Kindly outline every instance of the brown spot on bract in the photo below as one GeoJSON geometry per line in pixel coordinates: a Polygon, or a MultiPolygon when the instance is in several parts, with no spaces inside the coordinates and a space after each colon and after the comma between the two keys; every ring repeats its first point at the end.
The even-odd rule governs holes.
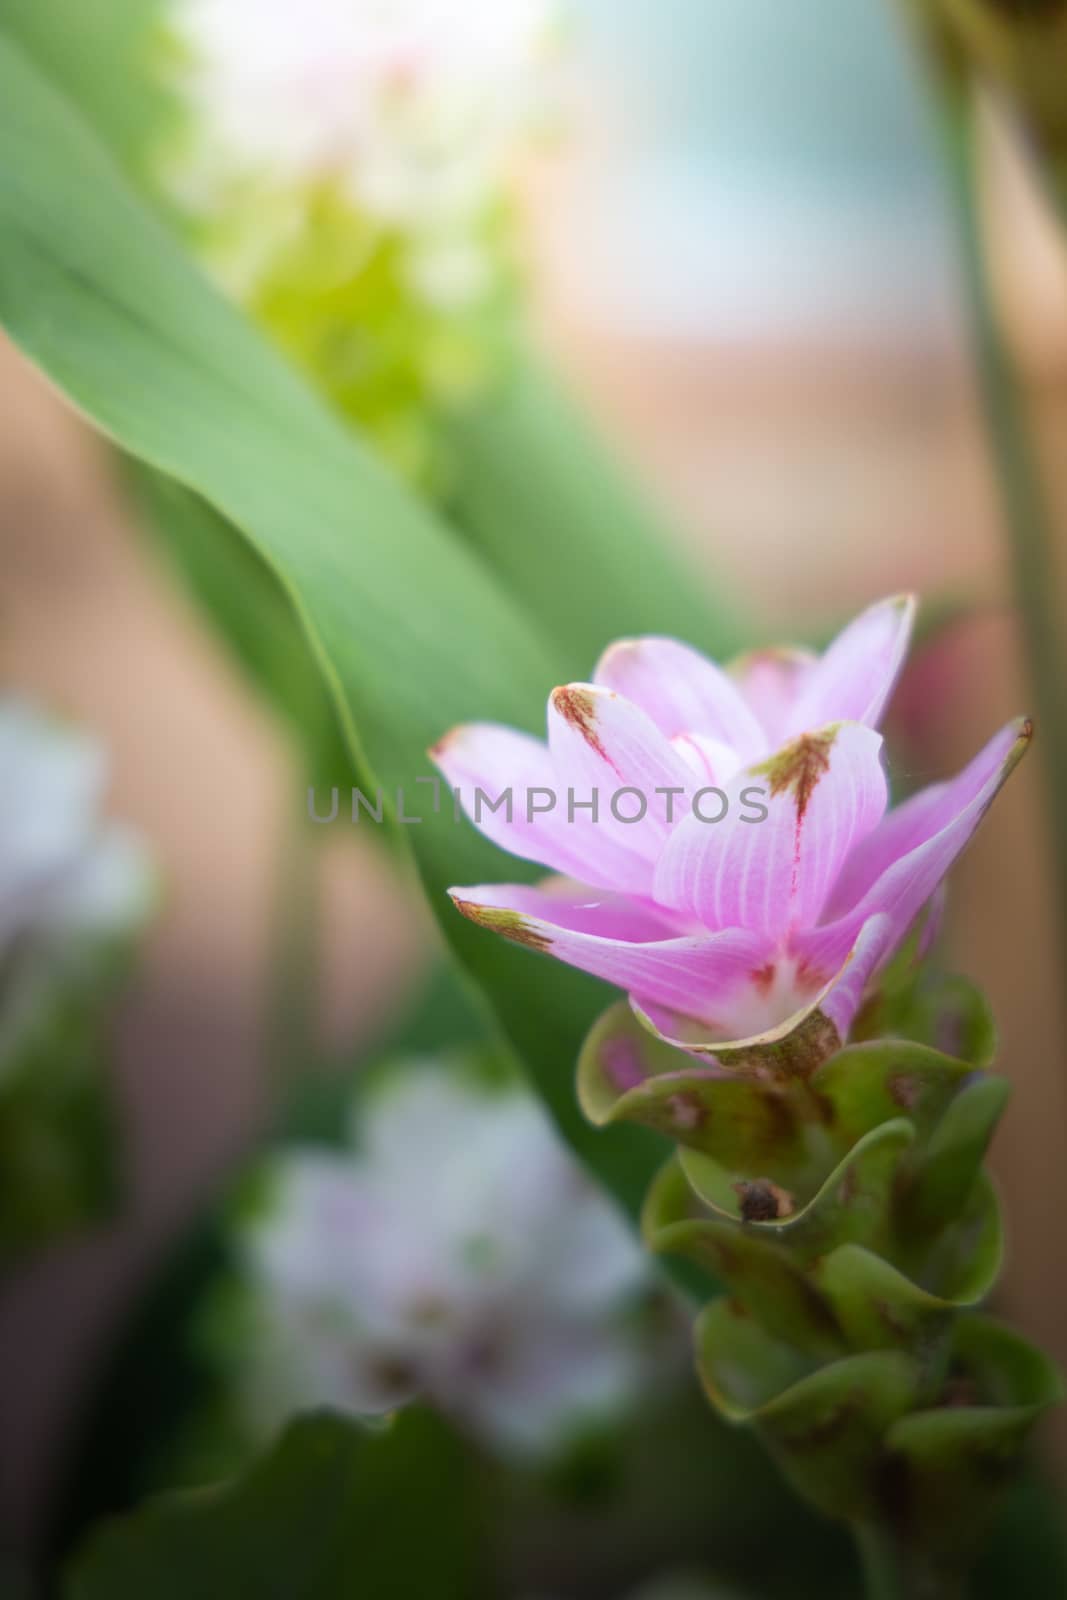
{"type": "Polygon", "coordinates": [[[977,1380],[969,1374],[961,1373],[953,1373],[946,1379],[940,1398],[940,1404],[946,1408],[959,1409],[976,1407],[981,1404],[982,1394],[977,1380]]]}
{"type": "Polygon", "coordinates": [[[854,1416],[864,1408],[865,1397],[862,1391],[858,1389],[837,1405],[832,1407],[803,1429],[790,1432],[787,1437],[789,1448],[796,1453],[806,1449],[821,1451],[843,1432],[854,1416]]]}
{"type": "Polygon", "coordinates": [[[597,697],[587,688],[572,685],[559,687],[554,690],[551,697],[553,705],[563,719],[577,730],[589,746],[606,762],[615,768],[597,732],[597,697]]]}
{"type": "Polygon", "coordinates": [[[736,1050],[718,1049],[716,1053],[718,1060],[731,1071],[753,1076],[766,1084],[779,1083],[792,1078],[806,1078],[841,1046],[841,1038],[834,1024],[819,1010],[814,1010],[784,1038],[770,1042],[755,1043],[736,1050]]]}
{"type": "Polygon", "coordinates": [[[453,902],[458,910],[469,920],[514,942],[541,953],[548,953],[552,947],[552,941],[547,935],[538,931],[520,913],[503,908],[485,906],[453,897],[453,902]]]}
{"type": "Polygon", "coordinates": [[[738,1267],[737,1253],[731,1244],[718,1240],[715,1247],[715,1257],[719,1267],[724,1272],[730,1272],[738,1267]]]}
{"type": "Polygon", "coordinates": [[[829,769],[831,751],[837,734],[833,729],[815,733],[806,733],[779,751],[767,762],[752,770],[758,775],[768,777],[772,799],[784,793],[792,793],[795,801],[798,823],[803,820],[817,784],[829,769]]]}
{"type": "Polygon", "coordinates": [[[887,1085],[889,1093],[894,1102],[903,1109],[910,1112],[916,1104],[921,1094],[921,1082],[910,1074],[897,1074],[890,1077],[887,1085]]]}
{"type": "Polygon", "coordinates": [[[889,1303],[876,1298],[873,1303],[878,1316],[897,1339],[906,1339],[912,1331],[908,1319],[889,1303]]]}
{"type": "Polygon", "coordinates": [[[738,1182],[733,1187],[739,1197],[741,1220],[747,1222],[771,1222],[783,1219],[793,1214],[795,1207],[792,1194],[769,1179],[761,1178],[753,1180],[738,1182]]]}

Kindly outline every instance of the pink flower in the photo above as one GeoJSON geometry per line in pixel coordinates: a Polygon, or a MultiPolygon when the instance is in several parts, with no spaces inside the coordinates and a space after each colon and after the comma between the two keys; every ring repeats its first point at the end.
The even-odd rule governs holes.
{"type": "Polygon", "coordinates": [[[877,604],[857,618],[820,657],[797,651],[758,652],[724,671],[694,650],[668,638],[617,642],[602,656],[591,683],[556,689],[549,699],[547,744],[499,725],[471,724],[452,731],[432,754],[479,830],[503,848],[558,874],[537,888],[514,883],[454,889],[451,896],[464,916],[621,987],[644,1023],[671,1042],[725,1061],[791,1037],[822,1054],[844,1039],[871,977],[904,940],[1029,743],[1030,723],[1011,723],[953,780],[928,788],[890,812],[880,736],[875,730],[906,655],[915,602],[906,596],[877,604]]]}

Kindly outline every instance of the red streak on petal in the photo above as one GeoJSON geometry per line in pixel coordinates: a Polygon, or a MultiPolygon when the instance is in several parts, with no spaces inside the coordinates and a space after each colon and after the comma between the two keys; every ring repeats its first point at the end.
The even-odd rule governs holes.
{"type": "Polygon", "coordinates": [[[752,982],[759,993],[765,997],[769,994],[776,975],[776,964],[768,961],[764,966],[751,971],[750,976],[752,982]]]}
{"type": "Polygon", "coordinates": [[[794,902],[798,894],[803,823],[815,788],[830,766],[830,752],[836,739],[836,730],[803,734],[774,755],[769,761],[753,770],[769,779],[772,798],[792,791],[796,809],[790,899],[794,902]]]}
{"type": "Polygon", "coordinates": [[[815,992],[823,988],[829,981],[829,977],[806,960],[802,960],[797,967],[795,975],[795,982],[798,989],[815,992]]]}

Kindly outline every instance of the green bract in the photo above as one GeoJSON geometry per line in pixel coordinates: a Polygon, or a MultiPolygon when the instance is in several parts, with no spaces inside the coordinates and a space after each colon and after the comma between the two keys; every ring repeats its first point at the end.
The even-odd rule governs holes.
{"type": "Polygon", "coordinates": [[[884,1037],[851,1044],[804,1072],[772,1050],[746,1061],[743,1076],[672,1049],[648,1032],[624,1003],[610,1009],[590,1033],[579,1065],[579,1097],[596,1124],[633,1120],[673,1139],[677,1149],[649,1190],[642,1225],[651,1249],[684,1254],[711,1273],[726,1290],[701,1315],[696,1332],[698,1366],[709,1400],[728,1421],[754,1425],[799,1492],[829,1516],[892,1529],[914,1571],[960,1568],[976,1553],[988,1501],[1010,1476],[1034,1419],[1062,1392],[1056,1369],[1021,1338],[973,1311],[992,1289],[1003,1253],[999,1207],[982,1160],[1007,1098],[1008,1084],[985,1071],[993,1042],[987,1008],[970,986],[926,973],[875,997],[866,1010],[867,1028],[899,1018],[911,1033],[955,1041],[972,1059],[950,1056],[912,1038],[884,1037]]]}

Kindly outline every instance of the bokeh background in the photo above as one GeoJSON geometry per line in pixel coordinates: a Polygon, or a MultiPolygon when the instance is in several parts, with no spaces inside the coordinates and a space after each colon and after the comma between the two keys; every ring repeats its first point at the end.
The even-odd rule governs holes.
{"type": "MultiPolygon", "coordinates": [[[[667,508],[697,566],[731,589],[768,639],[819,637],[867,600],[905,587],[920,591],[931,627],[904,683],[892,728],[916,781],[949,773],[1027,700],[1002,530],[960,314],[953,246],[923,81],[897,20],[881,0],[813,0],[786,8],[772,0],[573,0],[557,133],[524,164],[519,196],[530,315],[537,336],[620,453],[667,508]]],[[[0,1508],[9,1541],[33,1543],[61,1467],[68,1423],[146,1275],[263,1125],[273,1028],[271,923],[295,780],[294,753],[137,528],[108,454],[11,348],[0,344],[0,677],[99,731],[114,752],[113,809],[144,831],[162,863],[166,899],[122,1012],[116,1069],[130,1154],[130,1208],[114,1227],[57,1249],[7,1282],[0,1305],[0,1508]]],[[[1067,1280],[1058,1220],[1067,1153],[1067,1038],[1038,763],[1030,761],[1007,791],[954,877],[947,936],[950,961],[987,989],[1002,1032],[1001,1065],[1015,1093],[994,1153],[1011,1232],[1002,1308],[1062,1361],[1067,1359],[1067,1280]]],[[[314,1001],[321,1041],[372,1040],[395,1017],[432,958],[433,934],[417,899],[400,889],[369,841],[346,829],[318,852],[322,965],[314,1001]]],[[[1067,473],[1058,440],[1067,421],[1067,259],[1033,195],[1016,148],[989,119],[985,195],[1003,306],[1043,438],[1062,531],[1067,529],[1067,473]]],[[[1061,1474],[1067,1465],[1063,1419],[1045,1435],[1061,1474]]]]}

